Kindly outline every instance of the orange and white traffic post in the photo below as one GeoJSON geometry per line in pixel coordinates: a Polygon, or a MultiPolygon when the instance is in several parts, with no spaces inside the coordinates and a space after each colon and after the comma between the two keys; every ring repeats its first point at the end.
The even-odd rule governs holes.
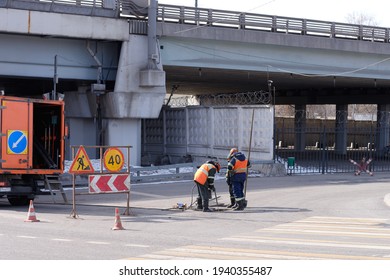
{"type": "Polygon", "coordinates": [[[115,224],[113,228],[111,229],[114,230],[124,230],[124,226],[123,228],[120,218],[119,210],[117,207],[115,210],[115,224]]]}
{"type": "Polygon", "coordinates": [[[25,222],[38,222],[41,221],[37,219],[36,216],[33,204],[33,200],[30,200],[29,211],[28,209],[27,220],[26,218],[25,222]]]}

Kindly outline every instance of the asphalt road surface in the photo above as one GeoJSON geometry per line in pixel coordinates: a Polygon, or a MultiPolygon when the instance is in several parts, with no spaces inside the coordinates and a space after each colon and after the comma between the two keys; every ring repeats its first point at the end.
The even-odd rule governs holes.
{"type": "MultiPolygon", "coordinates": [[[[190,206],[197,193],[191,181],[145,184],[132,184],[129,215],[120,215],[120,221],[125,230],[111,230],[116,224],[115,209],[125,213],[127,196],[124,194],[76,195],[75,209],[72,204],[72,188],[66,191],[71,204],[65,205],[60,195],[55,196],[56,204],[49,195],[38,197],[34,202],[35,217],[41,222],[25,222],[29,207],[11,207],[5,199],[0,199],[0,259],[5,260],[175,260],[217,259],[222,260],[262,259],[267,260],[306,260],[310,259],[341,260],[390,260],[390,210],[386,196],[390,191],[390,175],[378,172],[375,176],[346,174],[249,178],[247,191],[248,207],[243,211],[228,211],[221,205],[229,203],[228,191],[224,180],[218,180],[216,184],[219,206],[214,199],[210,204],[216,211],[208,213],[188,209],[184,210],[174,208],[179,202],[190,206]]],[[[78,188],[76,193],[85,193],[87,188],[78,188]]]]}

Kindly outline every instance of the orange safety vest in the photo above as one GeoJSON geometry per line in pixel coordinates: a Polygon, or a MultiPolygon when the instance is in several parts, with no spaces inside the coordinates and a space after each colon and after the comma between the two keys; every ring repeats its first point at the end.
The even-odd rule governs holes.
{"type": "Polygon", "coordinates": [[[202,185],[206,185],[205,184],[208,178],[209,172],[210,169],[213,168],[213,165],[209,164],[203,164],[196,172],[194,176],[194,181],[195,181],[202,185]]]}
{"type": "Polygon", "coordinates": [[[247,170],[248,160],[246,159],[242,161],[241,161],[237,159],[236,160],[235,165],[233,167],[234,173],[246,173],[247,170]]]}

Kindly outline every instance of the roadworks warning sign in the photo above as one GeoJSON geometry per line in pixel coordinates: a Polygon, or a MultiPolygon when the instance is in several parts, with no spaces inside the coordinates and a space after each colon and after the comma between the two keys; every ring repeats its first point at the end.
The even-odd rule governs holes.
{"type": "Polygon", "coordinates": [[[80,146],[74,159],[70,167],[69,172],[70,173],[78,174],[79,173],[94,173],[94,169],[86,152],[83,146],[80,146]]]}

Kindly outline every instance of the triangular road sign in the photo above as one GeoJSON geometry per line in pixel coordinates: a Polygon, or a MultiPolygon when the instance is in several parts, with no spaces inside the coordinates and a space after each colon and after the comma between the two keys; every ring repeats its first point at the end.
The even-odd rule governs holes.
{"type": "Polygon", "coordinates": [[[94,173],[94,169],[86,152],[83,146],[80,146],[74,159],[70,167],[69,172],[70,173],[94,173]]]}

